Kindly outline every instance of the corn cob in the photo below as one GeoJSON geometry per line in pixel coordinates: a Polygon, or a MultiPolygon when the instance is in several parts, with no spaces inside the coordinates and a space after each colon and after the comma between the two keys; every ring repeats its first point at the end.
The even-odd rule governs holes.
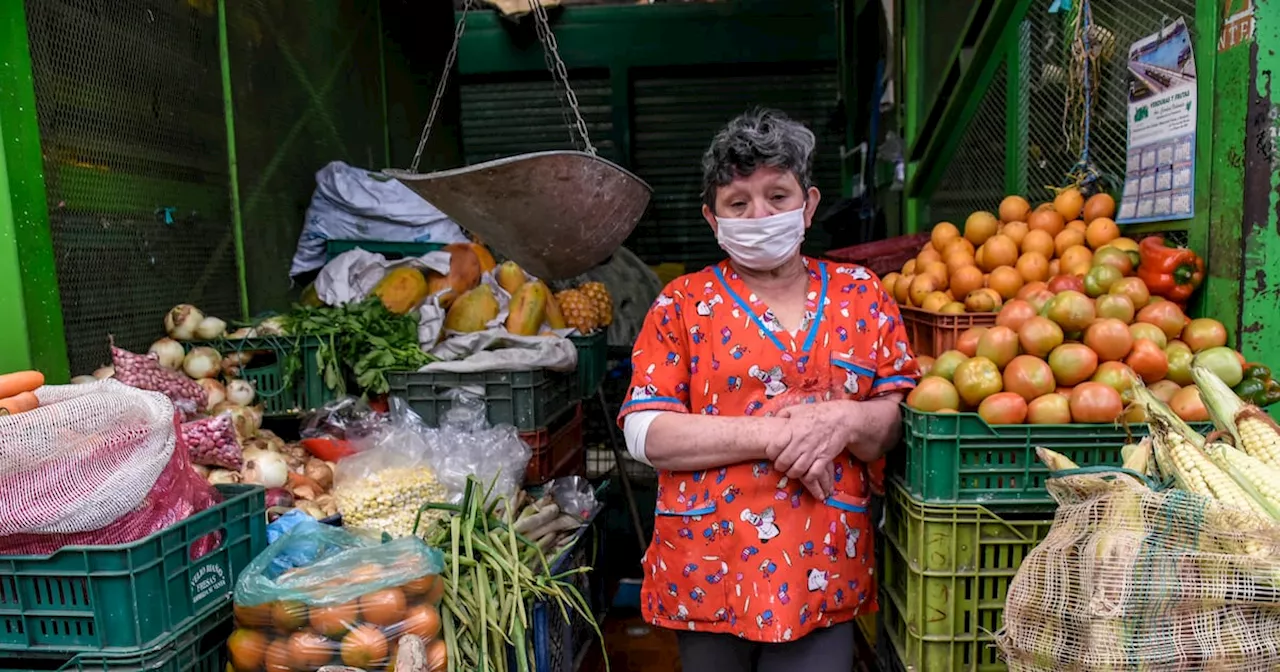
{"type": "Polygon", "coordinates": [[[1150,437],[1145,437],[1137,444],[1125,445],[1121,451],[1123,462],[1121,467],[1148,476],[1152,449],[1150,437]]]}
{"type": "Polygon", "coordinates": [[[1224,471],[1274,519],[1280,520],[1280,470],[1241,451],[1221,443],[1212,443],[1205,446],[1205,452],[1212,461],[1224,471]]]}
{"type": "Polygon", "coordinates": [[[1160,423],[1157,427],[1157,434],[1154,444],[1167,458],[1161,460],[1162,468],[1169,468],[1181,489],[1213,498],[1229,506],[1267,516],[1265,509],[1251,497],[1225,472],[1208,459],[1204,452],[1160,423]]]}
{"type": "Polygon", "coordinates": [[[1061,454],[1043,447],[1038,447],[1035,449],[1038,457],[1051,471],[1061,471],[1079,469],[1080,467],[1067,457],[1061,454]]]}
{"type": "Polygon", "coordinates": [[[1193,365],[1192,374],[1217,428],[1230,433],[1234,439],[1236,446],[1253,457],[1273,467],[1280,468],[1280,429],[1268,415],[1256,407],[1245,403],[1213,372],[1203,367],[1193,365]]]}

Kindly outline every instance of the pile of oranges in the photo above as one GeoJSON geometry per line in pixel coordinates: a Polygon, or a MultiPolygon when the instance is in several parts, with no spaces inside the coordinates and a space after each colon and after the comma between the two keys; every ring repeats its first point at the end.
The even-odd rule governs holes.
{"type": "Polygon", "coordinates": [[[1083,278],[1102,261],[1120,256],[1135,257],[1138,249],[1137,241],[1122,237],[1114,219],[1115,200],[1103,192],[1085,199],[1078,189],[1070,188],[1060,191],[1055,198],[1034,208],[1023,196],[1008,196],[1000,203],[997,214],[984,211],[973,212],[964,222],[963,232],[951,222],[940,222],[932,228],[930,240],[916,257],[905,264],[900,273],[889,273],[881,280],[900,305],[941,313],[994,312],[1031,283],[1052,283],[1055,278],[1083,278]]]}
{"type": "MultiPolygon", "coordinates": [[[[417,577],[401,585],[373,590],[341,604],[327,604],[320,593],[313,604],[296,601],[278,601],[257,605],[234,604],[236,629],[228,639],[230,661],[229,672],[308,672],[329,665],[344,665],[371,671],[391,670],[400,636],[415,635],[427,642],[427,672],[444,671],[448,653],[440,635],[441,621],[437,607],[444,593],[444,582],[436,575],[417,577]]],[[[375,584],[394,570],[372,563],[355,569],[346,579],[347,584],[375,584]]]]}

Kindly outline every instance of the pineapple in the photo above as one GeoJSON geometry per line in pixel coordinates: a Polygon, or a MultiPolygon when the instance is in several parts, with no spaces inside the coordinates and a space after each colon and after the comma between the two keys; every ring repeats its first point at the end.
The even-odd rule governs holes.
{"type": "Polygon", "coordinates": [[[600,326],[600,317],[594,302],[582,291],[575,289],[568,289],[557,294],[556,298],[568,326],[576,329],[584,335],[593,331],[600,326]]]}
{"type": "Polygon", "coordinates": [[[612,299],[605,285],[601,282],[588,282],[577,288],[595,305],[599,318],[600,326],[607,327],[612,324],[613,312],[612,299]]]}

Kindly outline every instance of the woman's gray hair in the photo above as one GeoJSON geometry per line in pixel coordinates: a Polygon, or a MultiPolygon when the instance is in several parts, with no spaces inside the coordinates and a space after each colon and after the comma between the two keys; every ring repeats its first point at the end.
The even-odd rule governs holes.
{"type": "Polygon", "coordinates": [[[762,166],[790,171],[805,191],[812,185],[811,176],[816,139],[814,133],[804,125],[791,119],[782,111],[766,108],[756,108],[733,119],[717,133],[703,157],[703,203],[714,212],[716,190],[731,183],[735,178],[749,176],[762,166]]]}

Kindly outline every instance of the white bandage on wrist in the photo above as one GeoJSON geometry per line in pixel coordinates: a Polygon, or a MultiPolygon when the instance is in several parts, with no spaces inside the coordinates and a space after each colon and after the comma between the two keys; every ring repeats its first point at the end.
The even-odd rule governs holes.
{"type": "Polygon", "coordinates": [[[625,441],[629,454],[638,461],[644,464],[652,466],[645,452],[646,437],[650,426],[656,417],[668,411],[649,410],[631,413],[624,418],[623,432],[625,441]]]}

